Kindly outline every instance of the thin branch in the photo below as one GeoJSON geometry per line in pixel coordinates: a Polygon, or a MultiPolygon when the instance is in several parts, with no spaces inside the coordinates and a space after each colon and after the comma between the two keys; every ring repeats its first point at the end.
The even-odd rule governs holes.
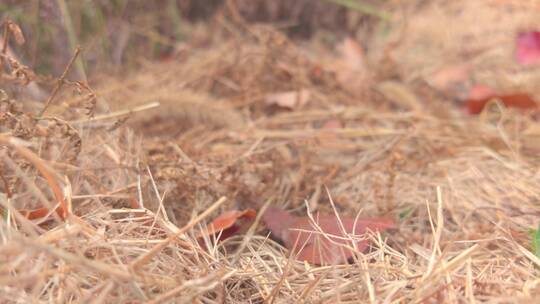
{"type": "Polygon", "coordinates": [[[71,67],[80,53],[81,49],[80,47],[77,47],[73,56],[60,77],[57,82],[51,94],[46,102],[44,107],[40,112],[38,116],[42,116],[50,105],[62,86],[65,82],[65,79],[71,67]]]}

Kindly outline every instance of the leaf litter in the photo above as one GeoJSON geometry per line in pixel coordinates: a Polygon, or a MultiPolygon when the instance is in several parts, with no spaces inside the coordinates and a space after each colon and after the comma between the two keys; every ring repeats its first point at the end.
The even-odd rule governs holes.
{"type": "Polygon", "coordinates": [[[345,263],[354,256],[355,252],[363,252],[368,246],[368,239],[358,239],[369,230],[376,231],[382,231],[386,229],[395,227],[394,221],[389,218],[360,218],[338,217],[334,215],[313,215],[313,223],[310,217],[295,217],[286,211],[273,207],[268,209],[263,216],[265,224],[270,230],[274,236],[283,241],[293,257],[300,261],[305,261],[317,265],[333,265],[345,263]]]}
{"type": "MultiPolygon", "coordinates": [[[[24,145],[54,170],[64,198],[70,205],[64,221],[51,211],[45,219],[29,220],[18,210],[31,210],[56,201],[56,192],[49,183],[9,145],[2,144],[1,189],[5,220],[0,223],[4,301],[86,301],[97,298],[112,302],[215,301],[246,303],[268,301],[335,302],[338,294],[341,301],[362,302],[378,299],[398,302],[495,300],[532,300],[539,296],[537,258],[529,251],[530,239],[513,238],[513,231],[527,232],[538,224],[538,145],[534,145],[540,134],[534,114],[506,112],[494,123],[462,114],[462,107],[445,102],[437,106],[449,115],[445,117],[427,107],[418,106],[414,111],[399,111],[399,93],[390,100],[371,90],[347,90],[335,72],[335,66],[322,64],[302,51],[276,31],[260,28],[241,39],[226,40],[164,63],[146,63],[141,71],[121,81],[104,75],[94,92],[109,101],[117,116],[80,117],[76,109],[84,97],[61,90],[51,107],[56,115],[83,135],[75,158],[65,156],[73,142],[67,132],[61,137],[49,137],[44,132],[50,120],[31,125],[13,111],[2,113],[11,123],[2,124],[2,140],[24,135],[24,145]],[[314,213],[335,214],[328,197],[319,194],[327,186],[338,213],[349,220],[359,213],[375,217],[402,214],[395,232],[362,234],[371,243],[367,251],[356,248],[351,264],[321,266],[292,260],[289,250],[268,237],[269,231],[256,219],[245,235],[235,235],[203,248],[197,238],[211,220],[232,210],[259,209],[269,201],[274,207],[297,211],[282,220],[304,216],[305,199],[314,213]],[[301,90],[310,91],[310,100],[304,106],[287,111],[273,111],[264,100],[271,94],[301,90]],[[149,109],[157,100],[162,111],[147,110],[134,114],[129,109],[149,109]],[[124,115],[132,116],[123,125],[110,129],[124,115]],[[340,122],[338,127],[321,127],[331,120],[340,122]],[[49,145],[40,145],[44,135],[49,145]]],[[[14,83],[28,76],[5,73],[1,75],[14,83]]],[[[28,105],[37,113],[44,104],[30,101],[28,105]]],[[[275,232],[283,238],[283,227],[275,232]]],[[[404,77],[400,86],[409,84],[404,77]]]]}

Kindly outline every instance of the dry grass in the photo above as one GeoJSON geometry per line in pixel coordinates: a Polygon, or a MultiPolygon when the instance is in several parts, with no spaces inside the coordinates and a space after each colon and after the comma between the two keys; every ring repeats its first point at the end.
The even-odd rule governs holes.
{"type": "MultiPolygon", "coordinates": [[[[104,78],[95,93],[110,104],[115,114],[97,114],[93,119],[77,113],[82,97],[65,93],[57,96],[47,115],[63,118],[63,131],[44,133],[38,130],[52,130],[48,120],[33,124],[23,143],[12,139],[22,128],[24,115],[16,116],[13,128],[3,125],[0,151],[2,180],[0,201],[9,214],[0,223],[0,298],[7,302],[102,302],[289,303],[368,302],[372,303],[507,302],[533,302],[540,294],[539,259],[529,252],[528,229],[536,226],[540,215],[539,187],[539,126],[535,115],[502,110],[471,118],[449,103],[412,110],[398,100],[387,100],[372,92],[356,97],[342,89],[329,68],[273,31],[259,28],[210,47],[187,49],[171,62],[145,64],[145,69],[122,80],[104,78]],[[328,188],[338,211],[343,214],[386,215],[397,218],[399,229],[384,235],[369,234],[373,247],[348,265],[314,266],[288,259],[287,250],[267,236],[267,231],[259,225],[247,236],[237,236],[204,250],[193,237],[203,224],[223,210],[248,207],[259,209],[266,204],[286,206],[302,214],[307,203],[310,210],[333,212],[324,187],[328,188]],[[25,145],[36,154],[59,185],[70,211],[65,220],[52,213],[44,224],[26,219],[19,211],[57,202],[48,182],[14,146],[25,145]],[[267,94],[295,89],[309,89],[311,97],[305,107],[290,111],[274,108],[264,103],[267,94]],[[76,158],[72,158],[73,130],[81,136],[76,158]],[[322,127],[328,120],[339,120],[344,128],[331,129],[322,127]],[[136,111],[125,120],[126,109],[136,111]],[[159,101],[162,107],[151,108],[159,101]]],[[[31,113],[38,113],[42,108],[36,105],[31,113]]]]}

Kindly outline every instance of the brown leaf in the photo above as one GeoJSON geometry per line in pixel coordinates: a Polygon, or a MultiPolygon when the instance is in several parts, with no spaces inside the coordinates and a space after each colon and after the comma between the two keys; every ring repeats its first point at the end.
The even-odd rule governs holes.
{"type": "Polygon", "coordinates": [[[266,103],[269,105],[276,105],[280,107],[290,109],[290,110],[304,106],[310,99],[310,94],[309,90],[301,90],[297,91],[291,91],[271,94],[266,97],[266,103]]]}
{"type": "Polygon", "coordinates": [[[502,95],[498,94],[492,89],[486,86],[481,85],[477,85],[470,89],[468,100],[467,98],[466,103],[467,109],[470,114],[480,114],[488,102],[493,99],[498,99],[507,107],[511,107],[525,110],[538,108],[538,103],[527,94],[523,93],[518,93],[502,95]]]}
{"type": "Polygon", "coordinates": [[[222,214],[212,221],[203,231],[199,236],[199,238],[206,236],[211,236],[221,232],[219,240],[222,240],[229,237],[234,234],[239,233],[249,227],[251,223],[252,223],[256,216],[256,211],[252,209],[248,209],[241,211],[235,210],[226,212],[222,214]]]}
{"type": "Polygon", "coordinates": [[[367,229],[382,231],[386,229],[395,227],[394,220],[387,218],[361,218],[355,221],[355,218],[340,217],[344,229],[347,235],[343,233],[342,228],[339,221],[335,215],[325,215],[315,216],[315,220],[316,224],[325,235],[320,234],[318,228],[312,224],[308,217],[295,217],[283,210],[276,208],[269,208],[263,216],[263,220],[274,236],[282,240],[285,245],[298,260],[308,262],[319,265],[344,263],[353,256],[355,251],[362,251],[366,249],[369,242],[365,239],[357,240],[359,236],[365,233],[367,229]],[[353,251],[351,241],[346,235],[354,236],[354,249],[353,251]]]}

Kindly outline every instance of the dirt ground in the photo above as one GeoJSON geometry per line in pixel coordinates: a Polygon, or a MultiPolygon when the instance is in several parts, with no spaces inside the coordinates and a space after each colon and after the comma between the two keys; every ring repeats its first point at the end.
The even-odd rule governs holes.
{"type": "Polygon", "coordinates": [[[517,92],[540,98],[538,66],[520,66],[515,59],[515,38],[518,32],[540,28],[540,7],[532,1],[388,1],[381,8],[392,20],[372,16],[355,24],[357,31],[343,30],[332,36],[323,24],[307,41],[267,23],[251,23],[243,11],[224,12],[194,31],[190,39],[174,46],[173,51],[159,60],[139,59],[140,67],[121,76],[111,73],[91,77],[92,87],[66,81],[43,113],[44,101],[34,100],[16,80],[32,72],[14,73],[0,100],[1,201],[5,216],[0,225],[0,298],[5,302],[254,303],[534,303],[540,296],[540,258],[533,252],[529,230],[537,228],[540,216],[540,141],[539,110],[521,111],[493,103],[477,116],[466,113],[466,101],[474,85],[487,85],[503,93],[517,92]],[[344,265],[313,265],[290,258],[288,249],[270,234],[258,216],[248,232],[203,245],[197,236],[212,219],[229,210],[263,210],[269,206],[281,207],[296,215],[311,213],[392,217],[398,228],[382,233],[367,233],[371,247],[344,265]],[[30,210],[45,206],[51,211],[57,203],[65,211],[32,217],[30,210]]]}

